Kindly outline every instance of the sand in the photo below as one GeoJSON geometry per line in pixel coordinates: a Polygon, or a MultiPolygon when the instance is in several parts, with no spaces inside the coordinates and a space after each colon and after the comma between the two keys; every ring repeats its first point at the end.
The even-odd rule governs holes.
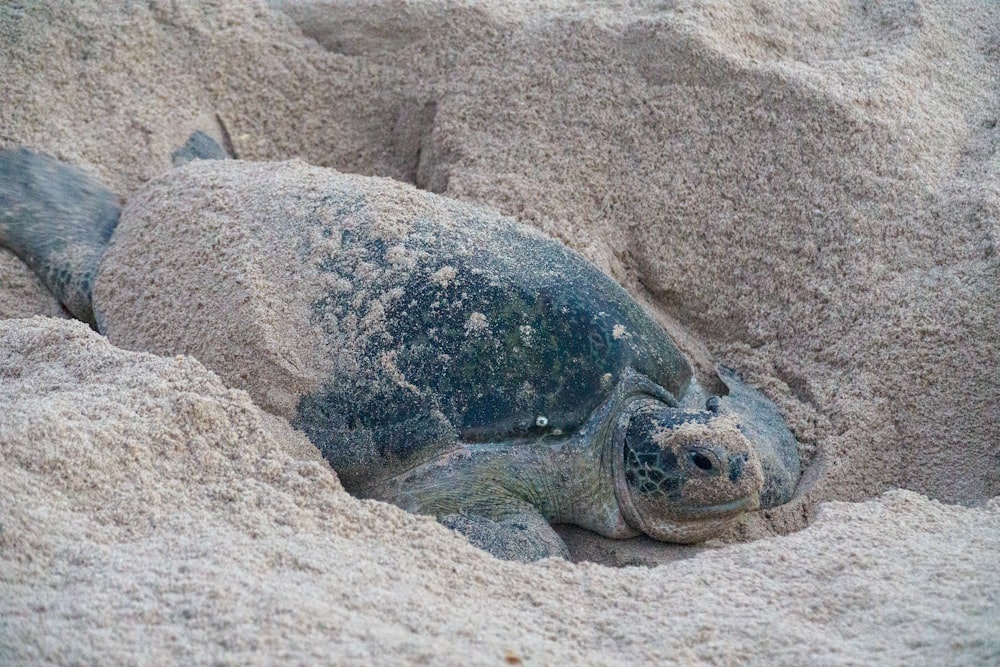
{"type": "Polygon", "coordinates": [[[5,248],[0,248],[0,319],[8,319],[30,317],[36,315],[44,315],[52,317],[69,317],[59,302],[45,286],[41,279],[11,252],[5,248]]]}
{"type": "MultiPolygon", "coordinates": [[[[737,367],[780,406],[801,443],[808,469],[792,504],[747,518],[733,534],[698,549],[670,549],[643,540],[614,543],[564,530],[575,557],[614,564],[665,563],[653,569],[561,562],[524,566],[497,561],[425,518],[349,497],[307,441],[202,366],[211,360],[123,351],[78,323],[50,318],[0,322],[0,661],[13,662],[517,662],[994,663],[1000,660],[1000,549],[1000,319],[997,312],[1000,228],[1000,12],[991,3],[780,3],[403,3],[397,2],[169,3],[111,8],[92,2],[0,7],[0,142],[43,150],[91,171],[127,198],[168,167],[170,153],[194,128],[206,129],[248,160],[296,159],[349,172],[387,176],[519,217],[580,250],[647,305],[705,373],[715,360],[737,367]]],[[[0,254],[0,316],[61,315],[61,309],[10,254],[0,254]]]]}
{"type": "Polygon", "coordinates": [[[1000,502],[976,509],[941,504],[908,491],[891,491],[874,502],[822,504],[809,528],[791,535],[721,548],[664,567],[619,569],[555,560],[528,567],[498,560],[465,544],[429,518],[417,517],[382,503],[356,501],[344,492],[325,462],[289,455],[280,442],[295,435],[268,420],[243,391],[228,389],[196,360],[121,351],[78,322],[40,319],[0,322],[3,344],[2,496],[3,622],[0,649],[11,663],[322,662],[372,664],[536,662],[646,664],[669,662],[828,664],[862,661],[988,663],[997,656],[995,563],[1000,543],[1000,502]]]}

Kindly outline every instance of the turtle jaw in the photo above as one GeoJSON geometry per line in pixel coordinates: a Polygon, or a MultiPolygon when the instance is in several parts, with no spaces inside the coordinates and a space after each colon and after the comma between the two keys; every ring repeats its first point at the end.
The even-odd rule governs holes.
{"type": "Polygon", "coordinates": [[[743,513],[758,508],[763,476],[760,462],[752,446],[740,432],[732,417],[720,417],[714,412],[684,410],[660,403],[651,397],[636,397],[628,403],[618,416],[610,438],[615,492],[622,516],[632,528],[658,540],[679,543],[693,543],[720,535],[743,513]]]}
{"type": "MultiPolygon", "coordinates": [[[[681,510],[668,520],[662,518],[656,521],[647,520],[632,502],[632,518],[626,519],[630,521],[635,520],[640,531],[649,536],[660,541],[681,544],[692,544],[716,537],[724,533],[736,520],[740,515],[758,508],[759,504],[757,495],[753,494],[730,502],[701,507],[693,507],[681,510]]],[[[629,511],[622,511],[628,517],[629,511]]]]}
{"type": "Polygon", "coordinates": [[[677,511],[680,519],[697,520],[701,518],[709,518],[726,519],[734,517],[749,509],[756,509],[755,501],[758,497],[755,495],[749,495],[730,502],[700,507],[693,507],[685,510],[677,511]]]}

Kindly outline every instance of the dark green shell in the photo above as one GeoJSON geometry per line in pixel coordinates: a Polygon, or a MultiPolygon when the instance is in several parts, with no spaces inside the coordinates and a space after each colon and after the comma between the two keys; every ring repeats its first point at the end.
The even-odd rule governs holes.
{"type": "MultiPolygon", "coordinates": [[[[420,259],[405,271],[393,271],[386,243],[357,229],[340,231],[339,254],[363,258],[363,263],[379,268],[370,289],[398,293],[385,312],[385,332],[366,341],[365,364],[349,382],[342,376],[299,402],[296,423],[327,456],[348,488],[388,475],[449,449],[457,438],[467,442],[490,442],[549,434],[570,435],[610,393],[627,367],[640,371],[675,395],[683,393],[691,376],[690,366],[668,336],[623,289],[578,254],[559,243],[508,219],[488,216],[459,227],[444,227],[427,220],[416,222],[404,241],[405,250],[420,259]]],[[[317,320],[343,320],[357,306],[351,295],[332,290],[313,305],[317,320]]],[[[327,268],[335,273],[344,264],[332,256],[327,268]]]]}

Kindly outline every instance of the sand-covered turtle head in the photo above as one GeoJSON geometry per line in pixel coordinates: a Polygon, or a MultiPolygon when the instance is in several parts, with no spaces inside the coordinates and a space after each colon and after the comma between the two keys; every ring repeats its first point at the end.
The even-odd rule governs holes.
{"type": "Polygon", "coordinates": [[[753,446],[742,433],[735,416],[719,413],[716,399],[710,399],[705,410],[690,410],[673,407],[652,397],[634,399],[621,416],[614,438],[616,495],[621,512],[631,527],[659,540],[683,543],[695,542],[719,535],[738,514],[759,507],[758,495],[763,484],[762,466],[753,446]]]}

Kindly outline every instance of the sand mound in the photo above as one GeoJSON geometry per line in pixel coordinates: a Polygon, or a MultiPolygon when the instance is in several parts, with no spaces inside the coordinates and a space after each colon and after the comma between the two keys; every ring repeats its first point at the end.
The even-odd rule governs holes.
{"type": "MultiPolygon", "coordinates": [[[[1000,493],[1000,325],[1000,178],[1000,11],[992,2],[744,3],[399,2],[395,1],[108,5],[94,2],[7,5],[0,9],[0,146],[25,144],[89,169],[126,196],[168,167],[170,153],[195,128],[208,130],[246,159],[301,159],[347,172],[384,175],[516,215],[579,249],[649,304],[704,372],[715,359],[737,367],[779,404],[812,461],[794,504],[746,522],[737,538],[808,528],[796,534],[718,549],[651,571],[559,563],[525,568],[489,560],[428,521],[346,496],[303,441],[192,361],[124,354],[77,325],[38,320],[5,325],[0,344],[1,549],[0,648],[18,661],[329,659],[363,662],[521,658],[588,661],[997,661],[997,501],[976,510],[945,506],[903,491],[855,504],[898,486],[947,502],[981,504],[1000,493]]],[[[60,310],[13,258],[0,252],[0,315],[57,314],[60,310]]],[[[605,546],[585,541],[579,548],[610,562],[656,561],[643,543],[605,546]]]]}
{"type": "Polygon", "coordinates": [[[677,661],[840,662],[866,655],[885,661],[943,661],[959,653],[970,662],[987,662],[1000,650],[995,633],[996,579],[982,574],[1000,550],[1000,503],[976,510],[942,505],[909,492],[893,492],[870,504],[825,504],[813,525],[797,534],[717,550],[666,568],[618,570],[552,561],[531,568],[495,560],[434,523],[381,503],[357,501],[342,491],[326,464],[290,456],[279,442],[295,435],[267,421],[244,392],[229,389],[190,357],[168,358],[119,350],[78,322],[40,318],[0,322],[3,415],[1,419],[0,582],[4,588],[0,655],[13,663],[327,661],[390,664],[502,661],[644,663],[677,661]]]}

